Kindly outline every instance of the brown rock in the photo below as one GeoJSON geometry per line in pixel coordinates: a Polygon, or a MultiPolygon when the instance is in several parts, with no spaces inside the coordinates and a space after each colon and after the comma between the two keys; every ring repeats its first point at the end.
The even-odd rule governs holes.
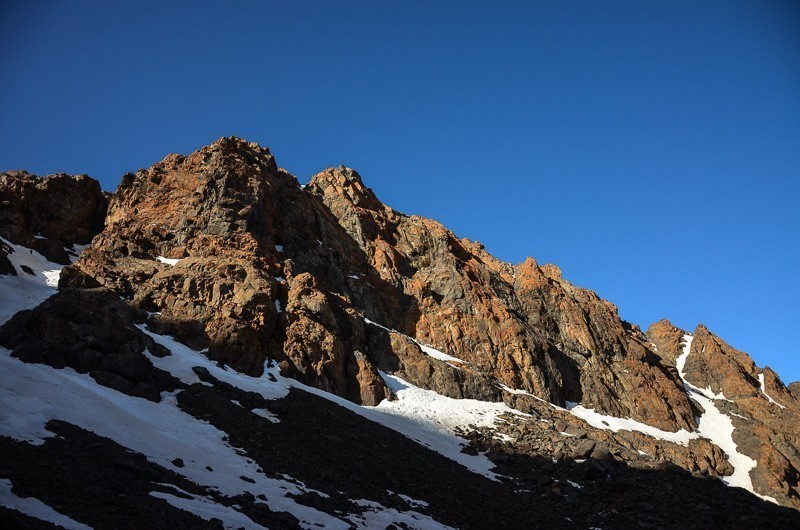
{"type": "Polygon", "coordinates": [[[0,345],[12,351],[12,355],[26,362],[47,364],[55,368],[70,367],[81,373],[89,373],[98,383],[131,395],[159,402],[161,391],[173,391],[181,384],[168,373],[154,367],[152,363],[143,353],[145,349],[157,355],[169,354],[133,324],[144,322],[146,315],[120,300],[117,296],[105,289],[91,290],[66,290],[56,294],[32,310],[20,311],[0,328],[0,345]]]}
{"type": "MultiPolygon", "coordinates": [[[[13,243],[36,250],[52,261],[62,264],[70,263],[70,255],[64,247],[72,248],[74,244],[86,244],[102,229],[108,201],[97,181],[85,175],[56,174],[45,177],[38,177],[23,171],[0,172],[0,236],[13,243]]],[[[7,250],[0,249],[0,274],[8,273],[7,250]]]]}

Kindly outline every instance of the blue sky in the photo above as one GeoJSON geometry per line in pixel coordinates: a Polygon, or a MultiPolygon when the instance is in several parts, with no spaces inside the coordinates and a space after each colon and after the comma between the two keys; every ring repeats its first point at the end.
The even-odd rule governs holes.
{"type": "Polygon", "coordinates": [[[656,2],[280,2],[3,2],[0,12],[0,169],[91,174],[113,191],[123,173],[149,166],[171,152],[188,153],[224,135],[239,135],[269,146],[280,164],[304,180],[329,165],[354,166],[383,201],[401,211],[434,217],[463,237],[479,240],[499,258],[516,263],[528,256],[559,265],[568,279],[618,304],[622,317],[644,327],[663,316],[690,330],[700,321],[788,381],[800,380],[800,286],[800,4],[794,1],[656,2]]]}

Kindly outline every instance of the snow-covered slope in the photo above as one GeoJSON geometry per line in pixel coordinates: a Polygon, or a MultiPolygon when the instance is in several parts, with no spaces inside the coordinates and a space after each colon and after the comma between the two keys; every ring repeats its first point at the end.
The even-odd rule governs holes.
{"type": "MultiPolygon", "coordinates": [[[[4,323],[18,311],[34,307],[56,292],[58,284],[60,271],[64,266],[49,261],[36,251],[14,244],[0,237],[3,244],[7,245],[11,250],[8,256],[9,260],[17,271],[17,275],[0,275],[0,324],[4,323]]],[[[83,249],[79,246],[75,246],[71,249],[67,249],[72,255],[75,260],[83,249]]]]}

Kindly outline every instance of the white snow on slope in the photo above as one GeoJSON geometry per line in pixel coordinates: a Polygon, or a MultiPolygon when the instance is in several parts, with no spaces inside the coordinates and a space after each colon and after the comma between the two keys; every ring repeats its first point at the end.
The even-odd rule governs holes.
{"type": "Polygon", "coordinates": [[[265,374],[259,378],[250,377],[230,369],[221,368],[214,362],[170,337],[151,333],[141,324],[140,329],[172,352],[171,356],[160,358],[149,355],[150,360],[157,367],[169,372],[188,384],[200,381],[191,367],[202,366],[214,377],[244,390],[261,393],[266,399],[275,399],[285,396],[292,386],[329,400],[368,419],[396,431],[482,475],[492,478],[497,477],[489,470],[495,465],[483,455],[473,456],[460,453],[467,442],[453,433],[457,428],[468,429],[470,425],[492,427],[500,414],[507,413],[521,415],[523,414],[502,404],[474,400],[449,398],[414,386],[394,376],[381,373],[387,385],[398,397],[397,401],[383,401],[376,407],[363,407],[329,393],[281,376],[277,368],[265,367],[265,374]],[[272,383],[268,379],[270,374],[277,382],[272,383]]]}
{"type": "Polygon", "coordinates": [[[508,393],[526,395],[543,402],[558,410],[566,411],[582,419],[595,428],[615,431],[625,430],[641,432],[655,438],[683,445],[687,444],[689,440],[700,437],[699,435],[682,429],[676,432],[665,431],[630,418],[621,418],[601,413],[573,402],[566,402],[566,408],[560,407],[526,391],[512,388],[498,382],[498,386],[508,393]]]}
{"type": "Polygon", "coordinates": [[[269,380],[269,373],[274,372],[274,369],[265,368],[265,373],[260,377],[252,377],[228,368],[221,367],[215,362],[206,357],[202,352],[198,352],[181,343],[169,336],[152,333],[143,325],[136,325],[140,330],[151,337],[159,344],[169,349],[172,355],[164,357],[158,357],[151,355],[149,351],[144,351],[154,366],[168,372],[187,384],[193,384],[201,381],[191,368],[196,367],[202,367],[207,369],[211,375],[217,379],[246,391],[258,392],[266,399],[271,400],[283,397],[288,394],[289,386],[281,381],[274,383],[269,380]]]}
{"type": "Polygon", "coordinates": [[[732,436],[734,429],[731,418],[717,408],[712,398],[707,395],[705,391],[693,385],[686,380],[684,370],[686,361],[691,351],[692,335],[686,333],[683,337],[683,351],[676,361],[676,367],[690,397],[700,404],[704,411],[698,420],[698,427],[697,432],[703,437],[708,439],[723,450],[734,469],[734,473],[727,477],[722,477],[722,481],[730,486],[743,488],[765,500],[778,504],[774,498],[754,493],[750,472],[758,464],[755,460],[739,452],[732,436]]]}
{"type": "Polygon", "coordinates": [[[181,259],[166,258],[166,257],[161,256],[157,256],[156,260],[162,263],[163,263],[167,264],[171,266],[175,266],[181,259]]]}
{"type": "MultiPolygon", "coordinates": [[[[77,373],[69,368],[56,370],[44,365],[24,363],[11,357],[7,350],[0,348],[0,434],[37,444],[54,434],[44,429],[47,420],[57,418],[109,438],[200,485],[214,489],[229,497],[248,492],[255,496],[263,493],[267,499],[264,503],[274,511],[286,511],[298,517],[303,527],[348,528],[352,527],[372,528],[375,521],[402,521],[416,528],[439,528],[432,519],[412,511],[402,513],[373,502],[371,514],[345,514],[335,517],[295,502],[287,495],[313,491],[290,477],[285,480],[266,477],[255,463],[226,442],[227,435],[210,424],[196,419],[180,410],[173,395],[164,393],[160,404],[126,395],[99,385],[87,375],[77,373]],[[184,467],[178,468],[170,463],[175,458],[184,459],[184,467]],[[254,483],[242,480],[239,476],[245,476],[254,483]]],[[[258,392],[269,400],[285,395],[294,381],[282,378],[274,368],[258,379],[230,370],[225,370],[201,355],[167,337],[152,334],[174,354],[164,358],[150,357],[160,368],[169,370],[187,383],[198,382],[191,366],[204,366],[217,378],[246,390],[258,392]],[[271,383],[269,374],[279,380],[271,383]]],[[[152,492],[177,507],[204,517],[210,513],[233,524],[240,515],[210,499],[196,496],[191,501],[152,492]]],[[[347,402],[351,408],[380,423],[381,413],[347,402]]],[[[314,394],[330,397],[320,390],[314,394]]]]}
{"type": "Polygon", "coordinates": [[[15,245],[0,237],[2,242],[11,247],[12,251],[8,256],[18,275],[0,275],[0,324],[4,323],[19,311],[35,307],[56,292],[62,265],[48,261],[45,257],[37,252],[19,245],[15,245]],[[29,274],[23,270],[22,266],[28,267],[33,271],[33,275],[29,274]]]}
{"type": "Polygon", "coordinates": [[[294,483],[265,477],[254,462],[242,456],[225,441],[227,435],[206,422],[199,421],[179,409],[173,396],[166,395],[160,404],[129,396],[100,385],[88,376],[68,368],[57,370],[45,365],[27,364],[11,357],[7,350],[0,348],[0,434],[33,443],[41,443],[53,434],[45,429],[45,422],[57,418],[109,438],[123,446],[143,454],[151,461],[170,469],[201,485],[213,488],[225,495],[234,496],[245,492],[267,495],[266,503],[272,510],[292,512],[308,527],[318,524],[333,528],[347,528],[349,524],[314,509],[300,505],[285,495],[303,493],[294,483]],[[185,463],[184,468],[175,468],[170,462],[181,457],[185,463]],[[247,476],[253,483],[242,481],[239,476],[247,476]],[[215,471],[210,471],[204,466],[211,466],[215,471]]]}
{"type": "Polygon", "coordinates": [[[763,395],[772,403],[783,409],[786,407],[776,401],[766,392],[765,381],[765,376],[763,372],[759,374],[758,380],[759,378],[760,389],[763,395]]]}
{"type": "Polygon", "coordinates": [[[501,413],[523,414],[500,403],[492,403],[475,400],[457,400],[415,387],[394,376],[381,373],[388,386],[398,397],[397,401],[390,402],[385,400],[376,407],[364,407],[318,389],[304,385],[294,380],[281,376],[277,368],[266,366],[264,375],[259,378],[250,377],[230,369],[223,368],[199,353],[169,337],[152,333],[140,324],[140,329],[172,352],[171,356],[161,358],[148,355],[155,366],[169,372],[188,384],[200,381],[191,368],[197,366],[205,367],[214,378],[244,390],[258,392],[266,399],[276,399],[286,395],[293,386],[329,400],[368,419],[398,432],[478,473],[494,479],[496,475],[490,471],[495,465],[484,455],[471,456],[460,452],[467,442],[453,433],[458,428],[468,429],[470,425],[492,427],[501,413]],[[269,382],[270,375],[277,382],[269,382]]]}
{"type": "Polygon", "coordinates": [[[548,401],[525,390],[512,388],[504,384],[499,381],[496,381],[497,386],[504,391],[511,394],[519,395],[523,395],[527,396],[544,403],[555,409],[565,411],[567,410],[548,401]]]}
{"type": "Polygon", "coordinates": [[[359,518],[358,522],[363,528],[370,529],[388,528],[393,524],[397,524],[406,525],[411,528],[417,528],[421,530],[454,530],[450,527],[442,524],[430,517],[414,511],[407,511],[403,512],[393,509],[388,509],[376,502],[361,499],[353,502],[367,509],[359,518]]]}
{"type": "Polygon", "coordinates": [[[253,522],[250,518],[233,508],[222,505],[207,498],[182,492],[191,497],[189,499],[161,492],[153,492],[150,495],[164,500],[174,507],[191,513],[207,521],[215,518],[221,520],[225,529],[236,529],[240,528],[253,529],[260,529],[264,530],[264,527],[253,522]]]}
{"type": "MultiPolygon", "coordinates": [[[[490,420],[492,406],[505,405],[474,400],[455,400],[426,390],[420,389],[394,376],[383,375],[387,384],[398,396],[398,401],[392,402],[385,400],[375,407],[364,407],[312,387],[307,387],[292,380],[286,383],[334,402],[343,407],[397,432],[462,465],[473,472],[495,479],[496,475],[489,470],[495,466],[483,453],[473,456],[460,452],[467,445],[467,441],[455,435],[453,431],[457,427],[468,428],[468,424],[482,415],[475,410],[470,410],[470,401],[481,407],[486,406],[481,424],[490,426],[497,414],[490,420]],[[459,406],[464,406],[460,422],[456,411],[459,406]],[[448,403],[448,400],[458,402],[457,404],[448,403]],[[422,394],[429,392],[433,395],[422,394]]],[[[507,409],[513,413],[521,413],[507,409]]]]}
{"type": "Polygon", "coordinates": [[[495,466],[486,456],[475,457],[461,453],[461,449],[466,445],[465,441],[452,433],[460,429],[467,430],[473,427],[493,427],[502,414],[528,416],[521,412],[499,403],[468,399],[455,399],[444,396],[432,391],[419,388],[395,376],[380,372],[387,385],[398,398],[394,401],[384,400],[372,409],[383,415],[373,419],[458,462],[475,472],[494,479],[496,475],[489,470],[495,466]]]}
{"type": "Polygon", "coordinates": [[[411,337],[403,334],[396,330],[388,328],[370,320],[365,317],[364,320],[367,324],[373,325],[382,329],[388,332],[403,336],[418,345],[423,352],[427,355],[438,360],[445,361],[445,362],[454,361],[460,363],[469,364],[463,360],[426,345],[411,337]]]}
{"type": "Polygon", "coordinates": [[[0,506],[12,509],[34,518],[52,523],[67,530],[93,530],[88,526],[78,522],[69,517],[58,512],[34,497],[19,497],[12,492],[12,482],[7,479],[0,479],[0,506]]]}
{"type": "Polygon", "coordinates": [[[637,431],[651,436],[657,439],[663,440],[683,445],[687,445],[688,441],[699,437],[698,433],[689,431],[682,429],[676,432],[665,431],[657,428],[629,418],[620,418],[600,413],[594,410],[572,402],[567,402],[567,410],[574,415],[584,420],[595,428],[611,430],[615,432],[620,430],[637,431]]]}
{"type": "MultiPolygon", "coordinates": [[[[410,506],[415,507],[420,507],[425,508],[430,504],[425,501],[415,499],[407,495],[401,494],[395,494],[399,497],[406,501],[410,506]]],[[[393,494],[390,490],[387,490],[388,493],[393,494]]]]}

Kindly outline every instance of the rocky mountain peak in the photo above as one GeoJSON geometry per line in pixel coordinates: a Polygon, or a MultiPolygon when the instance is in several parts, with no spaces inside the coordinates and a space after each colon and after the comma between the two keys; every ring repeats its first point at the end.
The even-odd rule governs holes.
{"type": "Polygon", "coordinates": [[[199,150],[199,154],[204,157],[214,158],[218,156],[242,160],[254,165],[266,164],[270,165],[274,165],[274,157],[272,156],[268,147],[264,147],[256,142],[250,142],[244,139],[233,136],[221,137],[209,145],[204,147],[199,150]]]}
{"type": "Polygon", "coordinates": [[[365,186],[360,175],[354,169],[342,165],[329,168],[315,175],[307,186],[309,190],[324,197],[337,196],[347,201],[355,207],[373,210],[385,208],[371,189],[365,186]]]}
{"type": "MultiPolygon", "coordinates": [[[[149,333],[172,336],[189,354],[254,377],[281,376],[361,405],[381,407],[409,387],[458,402],[465,398],[491,404],[527,419],[509,423],[510,441],[472,430],[470,440],[502,461],[557,460],[669,464],[699,476],[745,478],[744,487],[779,496],[782,503],[800,503],[796,390],[699,324],[691,336],[665,319],[651,325],[646,334],[621,318],[615,305],[588,289],[569,283],[559,267],[529,258],[514,267],[495,258],[481,244],[458,236],[434,220],[403,214],[383,205],[355,170],[339,165],[316,174],[305,188],[278,166],[269,150],[239,138],[225,137],[188,155],[169,155],[148,169],[126,174],[107,206],[97,185],[85,177],[55,176],[44,180],[17,173],[0,175],[3,205],[26,204],[0,217],[9,239],[37,245],[36,229],[63,246],[54,228],[38,222],[36,212],[73,196],[72,186],[95,207],[61,220],[85,228],[85,241],[95,236],[78,261],[62,270],[58,298],[10,322],[1,336],[20,358],[92,373],[105,386],[157,402],[161,391],[175,386],[140,357],[142,349],[156,350],[139,327],[146,321],[149,333]],[[126,330],[122,339],[131,346],[117,357],[111,327],[126,330]],[[39,186],[50,186],[50,204],[14,198],[36,196],[39,186]],[[714,413],[716,422],[731,431],[702,431],[714,413]],[[106,221],[88,225],[100,209],[106,221]],[[70,304],[85,304],[85,311],[69,312],[70,304]],[[83,339],[60,337],[76,329],[83,339]],[[95,313],[105,324],[86,324],[95,313]]],[[[615,465],[594,463],[595,472],[604,477],[615,465]]]]}
{"type": "Polygon", "coordinates": [[[126,175],[111,202],[106,222],[113,232],[120,231],[127,242],[118,251],[138,258],[155,257],[153,253],[171,258],[213,254],[221,246],[261,256],[274,246],[273,209],[270,203],[276,194],[274,188],[296,186],[295,179],[279,171],[269,150],[237,138],[223,138],[187,156],[170,155],[149,169],[126,175]],[[132,213],[137,218],[131,223],[132,213]]]}
{"type": "Polygon", "coordinates": [[[671,323],[668,319],[665,318],[651,324],[646,333],[648,338],[655,347],[655,350],[664,363],[674,367],[678,358],[682,353],[682,343],[685,332],[671,323]]]}
{"type": "Polygon", "coordinates": [[[561,269],[557,266],[553,264],[546,264],[541,267],[542,272],[549,278],[556,281],[562,279],[562,273],[561,269]]]}

